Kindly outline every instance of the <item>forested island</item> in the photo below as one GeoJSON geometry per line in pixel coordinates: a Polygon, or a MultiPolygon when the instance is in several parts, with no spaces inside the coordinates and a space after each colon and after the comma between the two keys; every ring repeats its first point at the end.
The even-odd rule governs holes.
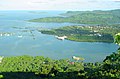
{"type": "Polygon", "coordinates": [[[110,24],[119,24],[120,22],[120,9],[116,9],[117,10],[100,11],[102,10],[88,11],[69,11],[64,14],[60,14],[63,16],[59,17],[61,16],[52,17],[40,18],[29,20],[29,22],[61,22],[59,23],[67,22],[72,23],[87,24],[99,24],[100,25],[105,24],[103,25],[107,24],[105,25],[110,24]]]}

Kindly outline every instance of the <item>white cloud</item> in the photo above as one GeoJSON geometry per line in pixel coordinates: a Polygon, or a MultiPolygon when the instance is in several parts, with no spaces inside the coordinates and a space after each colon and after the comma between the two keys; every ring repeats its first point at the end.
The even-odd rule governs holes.
{"type": "Polygon", "coordinates": [[[0,8],[2,10],[7,9],[11,10],[9,9],[20,9],[35,10],[39,10],[37,9],[42,10],[80,10],[87,9],[85,10],[92,9],[104,9],[105,7],[105,9],[109,8],[107,9],[112,8],[120,8],[118,4],[114,3],[111,3],[115,1],[120,1],[120,0],[1,0],[0,3],[1,7],[0,8]]]}

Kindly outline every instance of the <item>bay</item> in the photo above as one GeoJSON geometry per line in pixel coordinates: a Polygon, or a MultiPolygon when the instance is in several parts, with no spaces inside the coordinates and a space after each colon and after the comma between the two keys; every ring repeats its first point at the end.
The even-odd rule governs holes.
{"type": "Polygon", "coordinates": [[[18,56],[22,55],[39,56],[37,55],[42,56],[49,57],[53,59],[71,59],[73,55],[74,56],[80,56],[85,58],[85,62],[100,62],[108,55],[117,50],[118,46],[113,43],[109,43],[93,42],[76,42],[67,40],[61,41],[62,40],[58,40],[54,37],[55,36],[42,34],[36,30],[39,29],[48,29],[61,27],[66,26],[76,25],[80,25],[81,24],[69,23],[40,23],[28,22],[27,20],[44,17],[60,16],[62,16],[58,14],[64,13],[67,11],[26,11],[22,10],[18,11],[12,10],[14,11],[0,11],[0,32],[9,32],[13,34],[14,35],[8,36],[0,36],[0,56],[18,56]]]}

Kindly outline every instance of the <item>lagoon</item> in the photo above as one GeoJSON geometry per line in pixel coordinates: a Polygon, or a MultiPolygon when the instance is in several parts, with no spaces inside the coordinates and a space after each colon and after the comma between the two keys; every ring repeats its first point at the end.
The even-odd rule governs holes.
{"type": "Polygon", "coordinates": [[[76,42],[67,40],[61,41],[62,40],[58,40],[54,37],[55,36],[42,34],[36,30],[39,29],[47,29],[56,28],[64,26],[76,25],[80,25],[81,24],[69,23],[40,23],[28,22],[27,20],[44,17],[60,16],[62,16],[58,14],[65,13],[65,11],[26,11],[22,10],[18,11],[12,10],[14,11],[0,11],[0,15],[3,15],[1,16],[0,17],[0,32],[9,32],[14,34],[10,36],[0,36],[0,56],[14,56],[25,55],[38,56],[38,55],[52,58],[53,59],[60,59],[64,58],[71,59],[72,56],[81,56],[85,58],[85,62],[101,62],[105,57],[113,52],[116,52],[118,46],[112,43],[91,42],[76,42]]]}

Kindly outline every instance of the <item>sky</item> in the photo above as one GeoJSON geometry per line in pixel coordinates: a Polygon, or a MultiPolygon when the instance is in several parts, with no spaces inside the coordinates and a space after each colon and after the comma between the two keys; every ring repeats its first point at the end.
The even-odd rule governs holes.
{"type": "Polygon", "coordinates": [[[120,9],[120,0],[0,0],[0,10],[83,10],[81,11],[86,10],[107,10],[116,9],[120,9]]]}

